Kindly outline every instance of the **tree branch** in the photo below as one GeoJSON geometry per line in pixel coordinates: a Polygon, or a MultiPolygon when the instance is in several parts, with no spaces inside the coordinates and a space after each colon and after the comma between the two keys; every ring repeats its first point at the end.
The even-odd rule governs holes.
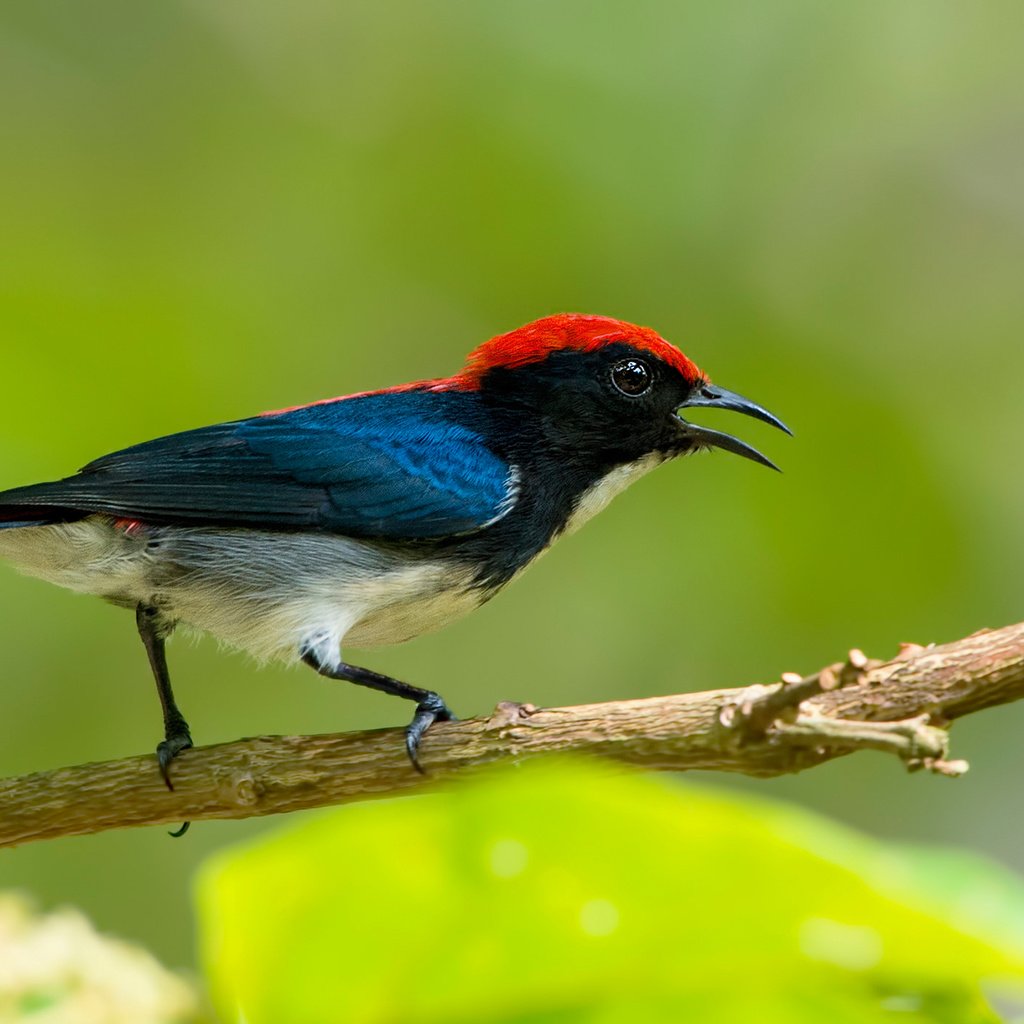
{"type": "Polygon", "coordinates": [[[788,673],[776,684],[550,709],[505,702],[489,717],[433,726],[424,741],[420,756],[428,774],[418,775],[406,759],[401,729],[296,737],[262,737],[186,751],[173,765],[174,792],[164,787],[153,754],[0,780],[0,847],[109,829],[207,819],[244,818],[418,791],[472,768],[549,753],[590,752],[654,770],[712,769],[764,776],[800,771],[862,748],[896,753],[908,766],[956,776],[967,770],[966,762],[948,760],[948,724],[957,717],[1024,697],[1024,623],[939,646],[905,645],[890,662],[870,661],[859,651],[807,678],[788,673]]]}

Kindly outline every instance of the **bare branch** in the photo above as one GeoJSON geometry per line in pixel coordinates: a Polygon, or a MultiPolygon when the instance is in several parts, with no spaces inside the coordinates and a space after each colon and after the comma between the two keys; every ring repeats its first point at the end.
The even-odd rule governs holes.
{"type": "Polygon", "coordinates": [[[935,647],[908,645],[890,662],[870,661],[859,651],[807,678],[788,674],[776,684],[550,709],[505,702],[490,717],[434,725],[424,740],[420,755],[428,774],[420,777],[408,764],[400,729],[298,737],[262,737],[186,751],[173,765],[174,792],[166,790],[152,755],[54,770],[0,781],[0,847],[109,829],[207,819],[252,817],[422,790],[475,767],[552,753],[591,753],[656,770],[712,769],[764,776],[800,771],[862,748],[897,754],[911,769],[923,768],[947,775],[963,774],[968,765],[948,759],[948,724],[957,717],[1024,697],[1024,623],[935,647]]]}

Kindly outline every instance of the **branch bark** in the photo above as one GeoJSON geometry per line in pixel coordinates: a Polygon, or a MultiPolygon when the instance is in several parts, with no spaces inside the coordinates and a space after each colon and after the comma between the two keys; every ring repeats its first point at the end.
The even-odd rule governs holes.
{"type": "Polygon", "coordinates": [[[948,760],[948,725],[958,717],[1024,697],[1024,627],[1023,623],[938,646],[905,645],[891,662],[871,661],[858,651],[806,678],[788,674],[774,684],[551,709],[504,702],[490,717],[434,725],[424,740],[420,755],[427,774],[417,775],[406,759],[401,729],[312,736],[266,736],[185,751],[173,764],[174,792],[164,786],[152,755],[65,768],[0,781],[0,847],[112,829],[194,820],[246,818],[423,790],[476,767],[553,753],[594,753],[652,770],[714,769],[764,777],[800,771],[863,748],[894,752],[908,766],[955,776],[967,770],[966,762],[948,760]]]}

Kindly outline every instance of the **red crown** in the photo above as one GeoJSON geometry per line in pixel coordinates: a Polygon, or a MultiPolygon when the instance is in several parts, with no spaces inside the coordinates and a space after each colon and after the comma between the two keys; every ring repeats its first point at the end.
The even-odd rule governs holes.
{"type": "Polygon", "coordinates": [[[495,367],[516,368],[541,361],[554,352],[569,349],[585,352],[594,351],[614,342],[622,342],[649,353],[676,370],[692,383],[705,378],[697,366],[678,349],[666,341],[651,328],[638,326],[621,320],[596,315],[563,313],[542,318],[510,332],[495,337],[484,343],[470,354],[464,369],[457,379],[460,387],[475,388],[486,372],[495,367]]]}

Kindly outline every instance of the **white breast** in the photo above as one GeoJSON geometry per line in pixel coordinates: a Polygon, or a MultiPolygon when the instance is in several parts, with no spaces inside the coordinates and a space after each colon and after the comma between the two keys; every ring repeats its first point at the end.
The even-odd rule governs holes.
{"type": "Polygon", "coordinates": [[[605,508],[611,500],[634,482],[664,461],[664,457],[658,453],[651,453],[635,461],[620,465],[614,468],[584,492],[577,501],[564,530],[565,535],[572,533],[605,508]]]}

